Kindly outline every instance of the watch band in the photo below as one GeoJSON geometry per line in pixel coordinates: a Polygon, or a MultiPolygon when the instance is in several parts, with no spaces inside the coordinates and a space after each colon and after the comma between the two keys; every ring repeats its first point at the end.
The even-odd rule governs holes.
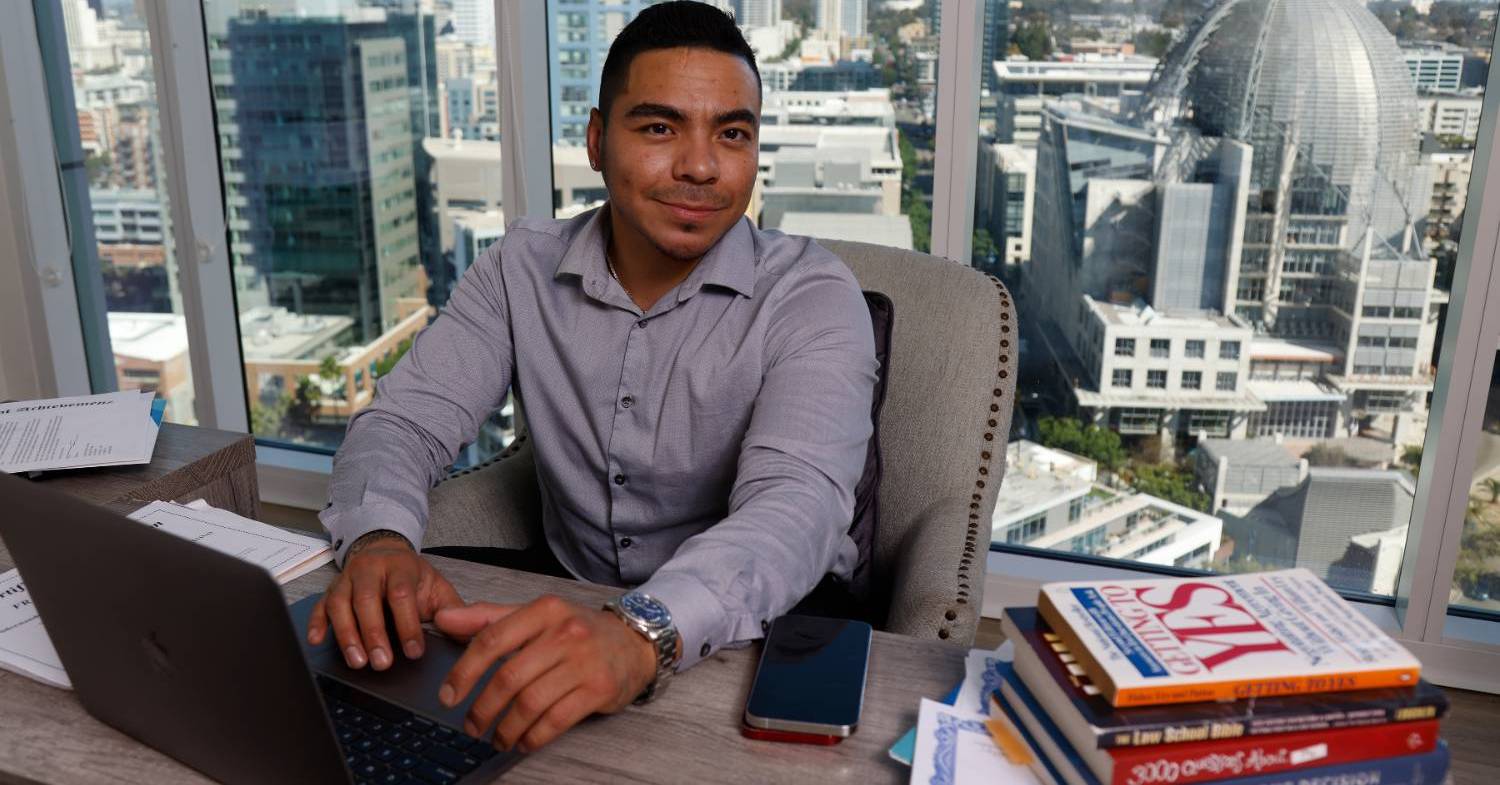
{"type": "Polygon", "coordinates": [[[655,626],[626,611],[617,600],[605,604],[603,608],[616,614],[620,619],[650,642],[656,650],[657,667],[655,675],[652,680],[635,700],[635,704],[645,704],[661,694],[672,674],[679,659],[678,644],[678,635],[675,625],[655,626]]]}

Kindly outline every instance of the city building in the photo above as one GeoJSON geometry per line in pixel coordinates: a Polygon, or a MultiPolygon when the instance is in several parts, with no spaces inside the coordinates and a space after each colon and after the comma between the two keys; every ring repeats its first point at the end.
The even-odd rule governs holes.
{"type": "Polygon", "coordinates": [[[1256,569],[1305,567],[1337,589],[1393,594],[1394,572],[1399,566],[1399,549],[1405,546],[1404,534],[1397,545],[1393,532],[1405,529],[1411,518],[1415,482],[1406,472],[1392,470],[1312,467],[1298,484],[1280,489],[1242,515],[1220,512],[1224,522],[1224,536],[1232,541],[1234,560],[1249,559],[1256,569]],[[1393,564],[1389,553],[1381,554],[1393,546],[1398,550],[1393,564]]]}
{"type": "Polygon", "coordinates": [[[1419,96],[1418,103],[1423,124],[1421,130],[1445,140],[1461,142],[1472,146],[1477,138],[1483,98],[1480,93],[1459,93],[1455,94],[1426,94],[1419,96]]]}
{"type": "Polygon", "coordinates": [[[868,33],[868,10],[869,0],[815,0],[815,29],[835,37],[846,39],[863,39],[868,33]]]}
{"type": "Polygon", "coordinates": [[[996,98],[997,140],[1035,148],[1039,134],[1043,108],[1053,99],[1068,95],[1087,97],[1116,105],[1122,97],[1139,93],[1149,84],[1157,66],[1156,58],[1128,55],[1108,56],[1089,55],[1056,60],[1032,61],[1023,58],[989,61],[993,76],[991,89],[996,98]]]}
{"type": "Polygon", "coordinates": [[[603,66],[610,44],[627,23],[640,11],[652,4],[655,0],[584,0],[566,5],[549,3],[551,39],[549,46],[549,74],[552,140],[556,144],[584,146],[590,109],[597,105],[597,92],[603,66]]]}
{"type": "Polygon", "coordinates": [[[784,213],[857,213],[892,216],[901,214],[900,194],[902,165],[899,155],[896,128],[871,126],[772,125],[761,127],[759,225],[765,228],[778,227],[784,213]]]}
{"type": "Polygon", "coordinates": [[[981,144],[975,192],[976,226],[985,228],[1001,251],[1001,263],[1007,267],[1022,265],[1030,259],[1032,236],[1036,167],[1036,151],[1013,144],[981,144]]]}
{"type": "Polygon", "coordinates": [[[493,0],[451,0],[453,11],[452,22],[454,34],[458,41],[472,45],[489,45],[495,40],[496,30],[493,0]]]}
{"type": "Polygon", "coordinates": [[[231,252],[237,264],[252,268],[268,302],[302,314],[345,315],[355,319],[358,340],[371,343],[397,324],[400,299],[426,296],[428,273],[422,262],[441,258],[423,137],[436,134],[438,115],[433,20],[430,15],[396,13],[374,8],[344,8],[336,16],[298,17],[251,13],[228,19],[217,57],[211,30],[211,58],[227,61],[227,70],[215,79],[222,93],[220,131],[231,209],[231,252]],[[322,81],[319,90],[306,90],[302,78],[331,68],[346,78],[322,81]]]}
{"type": "Polygon", "coordinates": [[[396,320],[392,328],[368,342],[349,344],[349,339],[358,332],[358,322],[351,317],[298,314],[278,306],[248,309],[240,314],[240,330],[248,399],[254,404],[267,405],[294,393],[303,376],[317,384],[318,398],[313,416],[315,422],[338,426],[373,400],[378,363],[393,358],[403,342],[413,340],[437,313],[423,298],[404,298],[396,302],[396,320]],[[323,360],[332,356],[337,364],[337,373],[330,379],[321,375],[323,360]]]}
{"type": "Polygon", "coordinates": [[[1199,440],[1192,458],[1194,474],[1200,488],[1210,496],[1212,510],[1243,515],[1279,489],[1298,485],[1306,478],[1309,470],[1307,460],[1296,457],[1274,438],[1239,439],[1205,438],[1199,440]]]}
{"type": "Polygon", "coordinates": [[[739,7],[735,15],[740,26],[750,28],[758,28],[773,27],[780,24],[782,17],[782,0],[738,0],[739,7]]]}
{"type": "Polygon", "coordinates": [[[193,385],[189,368],[188,337],[185,317],[179,314],[122,312],[110,311],[107,316],[110,342],[119,390],[138,389],[151,391],[166,402],[164,418],[170,422],[196,424],[193,385]]]}
{"type": "Polygon", "coordinates": [[[813,213],[789,212],[781,215],[777,226],[764,228],[776,228],[788,234],[803,235],[826,240],[841,240],[861,242],[909,250],[914,250],[912,230],[909,218],[904,215],[813,213]]]}
{"type": "Polygon", "coordinates": [[[479,210],[460,209],[452,212],[454,244],[452,252],[455,284],[489,246],[502,238],[505,232],[505,215],[499,209],[479,210]]]}
{"type": "Polygon", "coordinates": [[[1423,152],[1422,162],[1434,175],[1429,209],[1427,215],[1427,229],[1429,237],[1441,237],[1449,234],[1460,225],[1466,205],[1469,185],[1472,174],[1474,153],[1472,149],[1439,149],[1423,152]]]}
{"type": "Polygon", "coordinates": [[[1459,91],[1462,86],[1465,52],[1461,47],[1444,42],[1417,42],[1403,44],[1400,51],[1413,85],[1421,92],[1453,93],[1459,91]]]}
{"type": "Polygon", "coordinates": [[[1021,299],[1071,389],[1070,397],[1087,416],[1136,434],[1159,422],[1161,434],[1322,438],[1358,433],[1397,447],[1421,442],[1433,374],[1430,361],[1441,294],[1432,288],[1434,265],[1423,249],[1418,225],[1427,216],[1433,176],[1419,161],[1417,97],[1393,37],[1355,0],[1246,0],[1190,30],[1140,96],[1112,113],[1085,99],[1055,100],[1043,110],[1038,146],[1033,242],[1021,299]],[[1147,344],[1166,353],[1155,361],[1143,351],[1147,344]]]}
{"type": "Polygon", "coordinates": [[[1222,520],[1151,495],[1113,489],[1098,483],[1096,464],[1086,458],[1019,439],[1007,445],[1007,469],[992,518],[992,542],[1019,545],[1168,566],[1208,569],[1221,547],[1222,520]]]}
{"type": "Polygon", "coordinates": [[[110,188],[106,189],[89,189],[95,240],[101,244],[129,244],[162,246],[166,240],[167,225],[162,197],[155,190],[110,188]]]}

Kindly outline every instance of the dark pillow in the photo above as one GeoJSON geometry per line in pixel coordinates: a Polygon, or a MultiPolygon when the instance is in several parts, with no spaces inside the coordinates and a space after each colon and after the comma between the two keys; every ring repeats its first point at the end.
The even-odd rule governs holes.
{"type": "Polygon", "coordinates": [[[878,517],[878,493],[882,470],[880,442],[880,414],[884,403],[888,374],[893,312],[893,304],[887,296],[878,292],[864,291],[864,296],[871,318],[876,355],[878,362],[877,377],[873,390],[871,412],[873,428],[862,473],[855,489],[855,501],[849,534],[858,548],[858,561],[849,582],[838,581],[829,575],[791,612],[865,620],[876,626],[884,625],[889,599],[887,591],[873,585],[872,572],[878,517]]]}

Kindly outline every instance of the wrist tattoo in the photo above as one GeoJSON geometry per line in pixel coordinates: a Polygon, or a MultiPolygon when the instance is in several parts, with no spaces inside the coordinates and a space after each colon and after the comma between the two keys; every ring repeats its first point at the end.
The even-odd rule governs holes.
{"type": "Polygon", "coordinates": [[[410,546],[410,542],[401,534],[392,530],[379,529],[367,533],[356,539],[347,551],[346,558],[375,543],[386,540],[397,540],[410,546]]]}

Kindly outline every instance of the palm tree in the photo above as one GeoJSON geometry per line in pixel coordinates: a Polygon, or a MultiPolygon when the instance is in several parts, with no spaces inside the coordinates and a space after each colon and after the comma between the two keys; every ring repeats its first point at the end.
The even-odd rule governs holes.
{"type": "Polygon", "coordinates": [[[1491,496],[1490,503],[1493,504],[1500,502],[1500,479],[1491,477],[1484,480],[1483,484],[1487,490],[1489,490],[1491,496]]]}

